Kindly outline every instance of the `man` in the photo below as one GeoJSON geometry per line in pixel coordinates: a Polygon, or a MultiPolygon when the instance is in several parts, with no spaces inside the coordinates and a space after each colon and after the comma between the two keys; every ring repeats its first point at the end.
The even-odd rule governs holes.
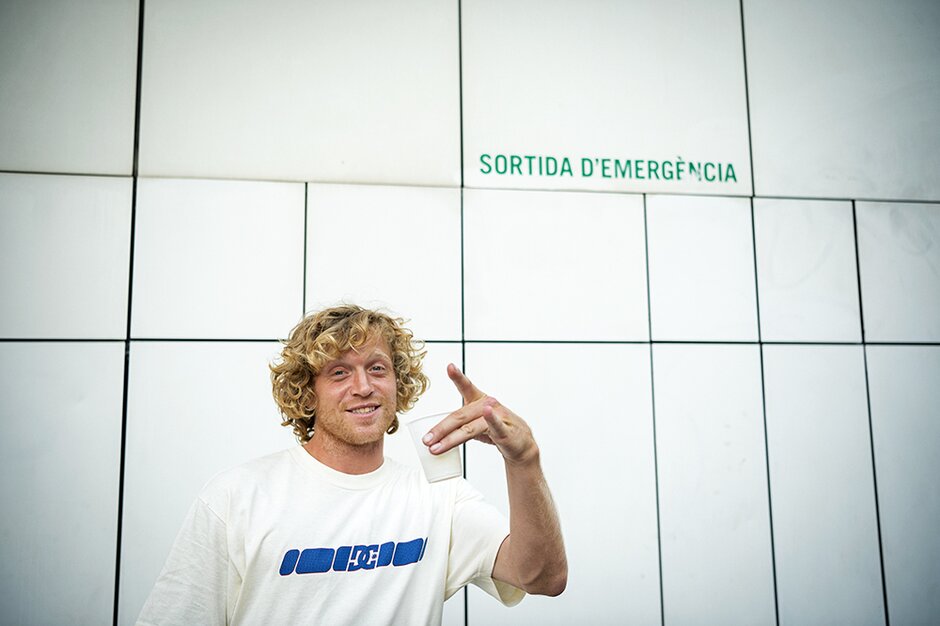
{"type": "Polygon", "coordinates": [[[465,404],[432,428],[423,440],[433,454],[440,454],[473,438],[496,446],[504,458],[510,505],[508,535],[504,518],[461,478],[429,484],[420,471],[383,458],[384,437],[398,429],[397,413],[410,409],[429,384],[420,367],[424,353],[400,320],[349,304],[310,315],[293,329],[272,372],[273,391],[286,425],[291,427],[302,445],[218,474],[207,485],[194,503],[139,620],[138,624],[440,624],[444,600],[471,581],[507,605],[517,604],[525,593],[558,595],[567,583],[567,564],[557,515],[540,466],[539,449],[526,422],[480,390],[452,364],[447,369],[465,404]]]}

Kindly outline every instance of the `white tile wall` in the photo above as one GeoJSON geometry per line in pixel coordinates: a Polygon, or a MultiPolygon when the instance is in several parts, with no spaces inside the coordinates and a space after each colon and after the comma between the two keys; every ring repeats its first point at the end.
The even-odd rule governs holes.
{"type": "Polygon", "coordinates": [[[729,0],[704,3],[694,1],[613,3],[609,2],[547,3],[529,0],[522,2],[473,2],[462,5],[462,64],[465,183],[472,187],[669,191],[723,194],[750,194],[751,187],[739,3],[729,0]],[[570,158],[572,176],[538,174],[538,159],[532,159],[534,175],[528,175],[528,162],[520,158],[520,174],[499,174],[495,155],[570,158]],[[637,163],[631,163],[632,178],[621,175],[611,161],[605,176],[601,159],[642,160],[642,176],[637,175],[637,163]],[[688,172],[688,163],[714,163],[702,180],[688,172]],[[592,162],[594,175],[582,176],[582,158],[592,162]],[[676,179],[675,162],[683,159],[684,177],[676,179]],[[669,160],[670,181],[659,164],[669,160]],[[735,172],[734,179],[726,173],[729,163],[735,172]],[[719,181],[716,164],[723,164],[719,181]],[[656,175],[648,161],[656,161],[656,175]]]}
{"type": "Polygon", "coordinates": [[[131,175],[133,151],[138,36],[138,0],[102,0],[91,3],[78,3],[61,0],[34,2],[27,0],[5,0],[0,7],[0,170],[131,175]]]}
{"type": "MultiPolygon", "coordinates": [[[[466,352],[468,376],[484,391],[494,396],[528,422],[539,444],[542,464],[560,516],[569,564],[568,589],[558,598],[531,596],[509,611],[477,589],[469,589],[469,619],[473,624],[660,624],[660,613],[649,347],[645,345],[469,344],[466,352]]],[[[474,441],[467,445],[467,479],[504,512],[508,511],[503,464],[497,450],[474,441]]]]}
{"type": "Polygon", "coordinates": [[[124,338],[126,334],[132,184],[130,178],[0,174],[0,302],[0,338],[124,338]]]}
{"type": "Polygon", "coordinates": [[[757,341],[758,335],[750,203],[748,199],[683,196],[648,196],[647,215],[651,320],[653,340],[757,341]]]}
{"type": "Polygon", "coordinates": [[[446,185],[459,184],[459,93],[457,4],[415,0],[391,4],[378,1],[351,3],[250,0],[234,4],[221,0],[151,3],[146,5],[141,112],[140,166],[142,175],[446,185]]]}
{"type": "Polygon", "coordinates": [[[861,337],[854,225],[851,202],[754,199],[754,212],[761,332],[762,339],[769,341],[814,341],[859,342],[861,337]]]}
{"type": "Polygon", "coordinates": [[[656,345],[653,349],[653,364],[662,546],[662,576],[665,622],[671,624],[775,624],[774,592],[761,393],[760,354],[756,345],[673,345],[656,345]]]}
{"type": "Polygon", "coordinates": [[[556,340],[649,340],[642,197],[614,194],[479,190],[467,190],[464,197],[464,275],[466,335],[468,339],[556,340]]]}
{"type": "Polygon", "coordinates": [[[866,341],[940,342],[940,204],[874,203],[859,202],[856,206],[858,227],[859,262],[866,341]]]}
{"type": "Polygon", "coordinates": [[[268,363],[280,352],[278,343],[197,342],[131,342],[125,459],[125,486],[119,615],[119,624],[133,624],[156,579],[186,512],[203,484],[218,471],[297,444],[290,429],[280,426],[281,419],[271,395],[268,363]]]}
{"type": "Polygon", "coordinates": [[[9,343],[0,344],[0,454],[3,470],[0,474],[0,498],[4,502],[0,523],[0,560],[7,565],[0,579],[0,621],[11,624],[59,624],[94,625],[110,623],[113,610],[124,354],[123,343],[9,343]]]}
{"type": "Polygon", "coordinates": [[[792,346],[772,345],[763,347],[768,439],[776,573],[780,622],[790,624],[884,624],[885,618],[863,351],[862,346],[792,346]]]}
{"type": "MultiPolygon", "coordinates": [[[[860,288],[866,341],[936,343],[940,337],[940,108],[940,6],[932,0],[770,3],[766,0],[546,3],[356,2],[146,2],[132,332],[142,339],[226,339],[283,337],[306,309],[346,298],[393,308],[427,339],[435,385],[414,412],[435,413],[460,403],[442,369],[460,357],[462,332],[468,339],[649,341],[643,197],[585,192],[651,192],[647,208],[653,339],[667,341],[757,341],[753,214],[763,340],[858,342],[860,288]],[[571,175],[549,174],[547,157],[570,161],[571,175]],[[860,278],[856,273],[850,199],[855,200],[860,278]],[[395,256],[399,263],[347,250],[367,246],[395,256]],[[751,194],[749,124],[758,200],[731,197],[751,194]],[[306,232],[303,184],[256,181],[311,181],[306,232]],[[746,43],[750,112],[745,109],[743,27],[746,43]]],[[[96,624],[111,621],[124,343],[16,342],[11,339],[123,339],[126,333],[132,179],[134,130],[139,1],[0,2],[0,333],[0,493],[6,503],[0,559],[32,565],[0,583],[1,622],[96,624]],[[56,429],[24,427],[24,413],[56,429]]],[[[929,623],[940,610],[938,463],[938,347],[867,346],[875,467],[866,466],[859,347],[764,346],[780,621],[881,622],[867,490],[877,477],[890,622],[929,623]]],[[[572,564],[570,587],[559,599],[530,598],[511,611],[470,590],[472,623],[661,623],[648,345],[466,344],[471,375],[533,423],[562,515],[572,564]]],[[[655,346],[665,622],[760,624],[774,619],[758,346],[655,346]]],[[[265,367],[274,343],[134,342],[131,348],[120,623],[132,623],[198,485],[220,468],[294,443],[274,412],[265,367]]],[[[505,507],[502,465],[491,448],[470,446],[470,478],[505,507]]],[[[464,624],[463,593],[445,605],[445,624],[464,624]]],[[[408,460],[407,440],[390,438],[387,453],[408,460]]]]}
{"type": "Polygon", "coordinates": [[[321,185],[310,184],[308,190],[306,310],[315,310],[344,301],[371,307],[385,308],[412,321],[409,327],[422,339],[461,340],[460,245],[460,190],[451,188],[321,185]]]}
{"type": "Polygon", "coordinates": [[[301,317],[303,293],[303,258],[304,188],[302,184],[158,179],[140,179],[138,186],[132,325],[132,336],[146,338],[269,338],[285,336],[301,317]]]}
{"type": "Polygon", "coordinates": [[[932,624],[940,613],[940,596],[937,591],[940,574],[940,492],[937,487],[937,477],[940,473],[940,394],[936,383],[940,365],[940,347],[869,346],[867,350],[872,424],[889,614],[891,624],[932,624]]]}
{"type": "Polygon", "coordinates": [[[936,35],[940,20],[940,6],[933,0],[906,0],[889,4],[875,0],[821,3],[810,0],[782,3],[769,0],[744,1],[749,98],[756,194],[769,195],[847,198],[930,200],[940,199],[940,152],[940,109],[935,105],[940,98],[940,49],[936,35]]]}

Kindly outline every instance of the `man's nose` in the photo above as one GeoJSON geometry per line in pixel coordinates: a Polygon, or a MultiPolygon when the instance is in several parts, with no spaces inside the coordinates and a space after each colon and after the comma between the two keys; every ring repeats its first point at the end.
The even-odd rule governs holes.
{"type": "Polygon", "coordinates": [[[371,394],[373,389],[372,382],[366,371],[363,369],[357,369],[353,372],[352,387],[352,392],[357,395],[363,396],[371,394]]]}

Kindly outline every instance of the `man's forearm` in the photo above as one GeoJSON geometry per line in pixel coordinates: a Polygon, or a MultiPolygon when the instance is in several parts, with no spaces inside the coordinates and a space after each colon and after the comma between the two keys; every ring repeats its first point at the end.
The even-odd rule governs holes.
{"type": "Polygon", "coordinates": [[[450,414],[432,429],[423,440],[433,454],[440,454],[470,439],[477,439],[497,446],[505,462],[510,509],[510,533],[499,549],[492,572],[493,578],[513,585],[533,594],[557,595],[563,592],[567,583],[567,564],[558,516],[541,468],[539,448],[526,422],[494,398],[483,393],[451,363],[446,371],[464,399],[464,406],[450,414]]]}
{"type": "MultiPolygon", "coordinates": [[[[510,507],[510,535],[501,549],[507,551],[506,566],[511,570],[505,573],[515,579],[509,581],[530,593],[555,596],[564,591],[567,581],[567,562],[558,515],[540,464],[539,454],[537,448],[532,458],[522,462],[505,461],[508,492],[510,507]]],[[[499,573],[494,568],[494,577],[500,578],[499,573]]]]}

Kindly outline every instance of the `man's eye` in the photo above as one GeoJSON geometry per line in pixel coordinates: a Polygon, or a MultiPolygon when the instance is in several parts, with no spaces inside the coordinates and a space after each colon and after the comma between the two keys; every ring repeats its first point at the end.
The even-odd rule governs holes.
{"type": "Polygon", "coordinates": [[[334,376],[340,376],[344,374],[346,370],[339,369],[335,369],[337,370],[332,370],[331,375],[334,376]]]}
{"type": "Polygon", "coordinates": [[[381,373],[386,371],[386,367],[383,365],[377,364],[372,366],[372,371],[376,372],[381,373]]]}

